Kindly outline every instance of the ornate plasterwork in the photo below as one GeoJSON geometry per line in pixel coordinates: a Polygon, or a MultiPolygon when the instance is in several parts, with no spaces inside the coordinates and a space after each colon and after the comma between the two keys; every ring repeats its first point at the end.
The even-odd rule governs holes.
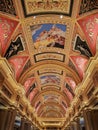
{"type": "Polygon", "coordinates": [[[94,10],[98,9],[98,0],[82,0],[80,8],[80,10],[79,14],[83,14],[91,11],[94,10]]]}
{"type": "Polygon", "coordinates": [[[45,60],[55,60],[59,61],[64,62],[65,58],[65,55],[57,53],[49,52],[45,52],[47,53],[41,53],[34,55],[35,61],[35,62],[39,62],[45,60]]]}
{"type": "Polygon", "coordinates": [[[21,0],[22,2],[24,12],[25,16],[25,17],[37,14],[47,14],[51,13],[56,14],[63,14],[68,15],[70,16],[71,14],[73,2],[73,0],[36,0],[38,1],[34,0],[33,1],[31,0],[21,0]]]}
{"type": "Polygon", "coordinates": [[[13,0],[9,0],[5,1],[6,0],[0,0],[0,11],[4,12],[9,14],[16,15],[15,6],[14,8],[13,0]]]}
{"type": "MultiPolygon", "coordinates": [[[[69,49],[70,45],[69,39],[69,35],[71,32],[71,28],[73,23],[70,21],[69,20],[69,19],[64,20],[63,18],[62,20],[59,18],[57,16],[55,20],[53,17],[46,17],[44,20],[44,17],[42,17],[40,18],[31,19],[31,18],[26,20],[23,22],[23,26],[25,30],[25,35],[29,37],[26,37],[27,40],[29,44],[29,50],[31,55],[32,52],[31,58],[32,56],[32,62],[34,62],[34,59],[32,55],[37,53],[38,56],[38,53],[46,52],[50,52],[48,53],[52,52],[50,51],[58,53],[56,56],[55,54],[56,59],[59,60],[61,59],[56,57],[58,57],[58,56],[60,57],[59,55],[60,52],[61,56],[67,52],[63,50],[68,46],[69,49]],[[34,44],[35,44],[32,38],[32,31],[31,27],[35,28],[35,27],[39,25],[43,25],[44,23],[46,24],[50,24],[50,23],[55,25],[58,24],[66,26],[65,38],[65,42],[64,49],[56,47],[47,47],[39,48],[35,49],[34,44]]],[[[54,59],[53,57],[50,59],[54,59]]],[[[63,57],[65,57],[64,55],[63,57]]],[[[64,62],[64,59],[63,60],[64,62]]]]}
{"type": "Polygon", "coordinates": [[[60,69],[56,68],[52,66],[48,66],[45,68],[41,69],[37,71],[38,75],[46,74],[51,73],[62,75],[63,73],[64,72],[60,69]]]}

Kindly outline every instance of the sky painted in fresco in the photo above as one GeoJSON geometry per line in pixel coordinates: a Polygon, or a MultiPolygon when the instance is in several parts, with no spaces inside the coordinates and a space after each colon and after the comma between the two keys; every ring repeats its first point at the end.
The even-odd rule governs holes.
{"type": "Polygon", "coordinates": [[[40,26],[37,31],[37,29],[36,28],[36,33],[32,36],[34,43],[36,39],[38,36],[39,38],[40,33],[44,31],[44,30],[49,31],[54,25],[58,28],[65,32],[66,30],[66,25],[60,24],[44,24],[40,25],[40,26]]]}

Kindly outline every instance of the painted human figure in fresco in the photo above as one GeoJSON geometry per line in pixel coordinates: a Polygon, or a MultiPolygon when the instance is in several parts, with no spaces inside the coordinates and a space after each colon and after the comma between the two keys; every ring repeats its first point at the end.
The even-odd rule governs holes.
{"type": "MultiPolygon", "coordinates": [[[[46,28],[47,28],[49,29],[45,29],[41,31],[39,35],[38,34],[34,43],[34,47],[37,49],[40,48],[49,47],[53,47],[64,48],[65,40],[65,30],[63,30],[59,27],[55,26],[57,25],[52,25],[50,26],[52,27],[48,28],[48,24],[47,23],[46,28]]],[[[33,34],[37,32],[38,30],[34,31],[33,30],[33,34]]],[[[41,28],[38,29],[41,30],[41,28]]]]}
{"type": "Polygon", "coordinates": [[[10,57],[12,54],[17,52],[20,45],[21,44],[18,44],[16,45],[12,44],[10,50],[6,55],[6,58],[10,57]]]}

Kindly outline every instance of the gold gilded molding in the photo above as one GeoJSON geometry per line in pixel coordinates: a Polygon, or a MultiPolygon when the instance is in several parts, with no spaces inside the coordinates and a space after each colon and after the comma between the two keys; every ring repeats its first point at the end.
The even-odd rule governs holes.
{"type": "Polygon", "coordinates": [[[32,0],[34,1],[30,0],[21,0],[22,2],[22,4],[25,16],[26,17],[36,14],[44,14],[42,13],[46,14],[45,13],[47,14],[52,13],[59,14],[61,13],[65,15],[69,15],[69,16],[71,15],[72,5],[72,3],[73,5],[72,0],[32,0]]]}

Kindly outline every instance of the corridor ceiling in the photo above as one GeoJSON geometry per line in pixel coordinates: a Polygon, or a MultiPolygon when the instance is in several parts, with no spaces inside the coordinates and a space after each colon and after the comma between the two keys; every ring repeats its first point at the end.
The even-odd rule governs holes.
{"type": "Polygon", "coordinates": [[[98,48],[98,0],[37,0],[0,0],[0,50],[1,56],[6,58],[13,70],[14,78],[17,82],[21,84],[25,91],[25,95],[34,109],[36,115],[42,119],[46,118],[50,122],[49,118],[57,119],[65,118],[68,110],[75,95],[75,90],[83,80],[85,76],[85,72],[87,68],[89,63],[89,59],[95,55],[98,48]]]}

